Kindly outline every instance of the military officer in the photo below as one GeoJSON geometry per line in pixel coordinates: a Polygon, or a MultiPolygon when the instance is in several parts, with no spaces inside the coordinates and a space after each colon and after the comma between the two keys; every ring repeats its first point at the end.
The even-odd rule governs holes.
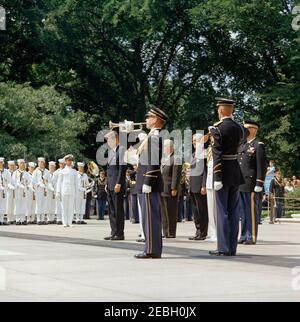
{"type": "Polygon", "coordinates": [[[13,224],[15,221],[15,217],[14,213],[15,209],[15,187],[13,179],[13,173],[15,172],[16,168],[16,166],[15,161],[11,160],[9,161],[8,162],[8,168],[9,174],[11,179],[9,185],[8,183],[7,196],[7,205],[6,209],[7,219],[9,223],[13,224]]]}
{"type": "Polygon", "coordinates": [[[4,168],[4,165],[5,159],[1,157],[0,160],[0,225],[2,225],[6,224],[4,221],[4,215],[6,214],[7,198],[7,194],[8,186],[11,182],[11,177],[8,170],[4,168]]]}
{"type": "Polygon", "coordinates": [[[240,244],[251,245],[256,244],[257,240],[260,212],[262,200],[261,199],[261,193],[263,190],[267,169],[267,163],[264,143],[258,141],[256,137],[260,125],[254,121],[246,121],[244,125],[248,134],[246,142],[242,143],[239,150],[239,162],[245,182],[246,183],[240,186],[240,202],[242,222],[242,231],[241,238],[239,242],[240,244]]]}
{"type": "Polygon", "coordinates": [[[70,154],[64,157],[65,163],[65,168],[60,171],[57,184],[57,198],[61,200],[62,206],[62,214],[63,224],[65,228],[72,227],[73,220],[75,211],[75,201],[78,190],[78,180],[77,171],[71,167],[74,159],[73,155],[70,154]]]}
{"type": "MultiPolygon", "coordinates": [[[[65,167],[65,163],[64,159],[59,159],[58,162],[59,164],[59,168],[54,172],[53,181],[54,186],[56,195],[59,188],[60,187],[57,187],[58,178],[60,173],[64,168],[65,167]]],[[[55,213],[56,215],[56,221],[58,225],[62,225],[62,209],[61,200],[57,198],[56,199],[55,213]]]]}
{"type": "Polygon", "coordinates": [[[55,185],[54,178],[55,180],[54,174],[56,170],[56,162],[54,161],[50,161],[49,164],[49,179],[47,187],[47,205],[46,209],[47,217],[47,223],[50,224],[54,224],[55,220],[55,216],[56,198],[55,185]]]}
{"type": "Polygon", "coordinates": [[[86,224],[83,219],[85,214],[86,208],[87,194],[87,190],[89,186],[89,179],[87,175],[84,170],[85,164],[82,162],[78,162],[77,165],[78,169],[77,173],[78,179],[78,189],[76,199],[76,223],[81,225],[86,224]]]}
{"type": "Polygon", "coordinates": [[[161,194],[163,190],[163,183],[161,171],[161,164],[163,145],[163,139],[160,134],[168,119],[168,115],[159,108],[152,105],[146,117],[147,127],[150,131],[149,135],[139,148],[140,152],[139,153],[141,156],[143,150],[147,151],[147,157],[146,164],[142,164],[142,160],[139,161],[139,170],[138,178],[141,178],[142,191],[144,196],[144,200],[141,203],[143,228],[145,235],[145,245],[144,252],[135,256],[138,259],[161,258],[162,252],[161,203],[161,194]]]}
{"type": "Polygon", "coordinates": [[[45,217],[47,209],[47,192],[48,194],[47,188],[49,180],[49,172],[46,168],[46,163],[45,158],[41,157],[39,158],[38,159],[38,168],[34,170],[33,177],[33,181],[36,199],[36,210],[37,224],[40,225],[46,224],[45,217]]]}
{"type": "Polygon", "coordinates": [[[212,136],[213,144],[212,144],[214,164],[214,189],[216,192],[217,216],[217,229],[218,247],[217,251],[209,252],[213,256],[235,256],[237,251],[239,228],[239,219],[240,215],[239,206],[239,187],[243,182],[242,176],[238,161],[238,150],[240,143],[244,136],[244,127],[233,120],[234,102],[229,99],[217,98],[217,105],[220,122],[209,129],[212,136]]]}
{"type": "Polygon", "coordinates": [[[15,210],[16,224],[19,225],[25,225],[27,224],[25,219],[26,215],[27,207],[27,190],[29,185],[31,181],[31,179],[30,175],[26,172],[26,164],[24,159],[20,159],[17,161],[18,165],[18,170],[15,171],[13,175],[13,180],[15,184],[16,189],[15,190],[15,210]]]}
{"type": "Polygon", "coordinates": [[[27,209],[26,214],[27,220],[27,224],[33,224],[35,221],[35,211],[36,207],[35,192],[33,186],[33,173],[36,167],[36,163],[33,162],[29,162],[28,165],[28,173],[30,177],[30,182],[26,193],[27,197],[27,209]]]}

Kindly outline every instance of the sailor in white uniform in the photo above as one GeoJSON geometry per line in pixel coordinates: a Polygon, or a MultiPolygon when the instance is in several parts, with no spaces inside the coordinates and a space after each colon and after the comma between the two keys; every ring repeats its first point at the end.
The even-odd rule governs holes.
{"type": "Polygon", "coordinates": [[[49,172],[45,167],[46,163],[45,158],[40,157],[42,158],[38,158],[38,168],[34,171],[33,176],[33,180],[36,197],[36,208],[37,224],[40,225],[46,224],[45,218],[47,207],[47,188],[49,180],[49,172]]]}
{"type": "Polygon", "coordinates": [[[27,209],[26,214],[27,220],[27,224],[33,224],[35,221],[35,215],[36,203],[35,192],[33,186],[33,173],[36,167],[36,163],[32,162],[29,162],[28,165],[28,173],[30,177],[30,182],[28,186],[26,194],[27,194],[27,209]]]}
{"type": "Polygon", "coordinates": [[[56,200],[55,184],[54,180],[55,180],[54,174],[56,170],[56,162],[50,160],[49,165],[49,179],[47,187],[47,214],[47,223],[50,224],[54,224],[55,220],[56,200]]]}
{"type": "MultiPolygon", "coordinates": [[[[58,160],[59,164],[59,169],[58,169],[54,172],[53,179],[53,183],[56,195],[59,189],[57,185],[60,172],[64,169],[65,165],[65,161],[64,159],[60,159],[58,160]]],[[[60,199],[56,197],[56,205],[55,207],[56,221],[58,225],[62,225],[62,208],[61,201],[60,199]]]]}
{"type": "Polygon", "coordinates": [[[68,155],[64,158],[66,166],[60,173],[58,178],[57,189],[58,187],[57,194],[57,198],[61,199],[62,205],[62,211],[63,223],[64,227],[72,227],[72,223],[74,215],[75,205],[75,201],[78,190],[78,178],[77,171],[72,168],[72,163],[74,158],[73,155],[68,155]]]}
{"type": "Polygon", "coordinates": [[[77,175],[78,173],[78,190],[76,198],[76,223],[79,224],[86,224],[83,219],[86,211],[87,191],[89,187],[89,179],[87,175],[84,171],[84,168],[85,164],[81,162],[77,163],[78,170],[77,175]]]}
{"type": "Polygon", "coordinates": [[[5,159],[1,157],[0,160],[0,225],[2,225],[6,224],[4,220],[4,215],[6,214],[7,200],[7,194],[8,186],[11,182],[11,177],[8,170],[4,168],[4,165],[5,159]]]}
{"type": "Polygon", "coordinates": [[[13,180],[16,188],[15,191],[15,210],[16,224],[19,225],[26,225],[26,221],[27,201],[27,194],[26,196],[27,189],[31,181],[31,177],[30,176],[26,171],[26,164],[24,159],[20,159],[17,161],[18,165],[18,170],[15,171],[13,175],[13,180]]]}
{"type": "Polygon", "coordinates": [[[15,217],[14,213],[15,209],[15,188],[13,180],[13,174],[16,169],[16,165],[14,161],[10,160],[12,161],[8,161],[8,169],[10,177],[10,183],[8,184],[7,195],[7,203],[6,207],[7,221],[11,224],[13,224],[15,221],[15,217]]]}

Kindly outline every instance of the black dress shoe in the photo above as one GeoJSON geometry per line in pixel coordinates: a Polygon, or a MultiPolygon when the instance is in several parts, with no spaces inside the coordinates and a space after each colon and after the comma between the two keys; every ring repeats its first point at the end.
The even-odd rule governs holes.
{"type": "Polygon", "coordinates": [[[136,242],[141,243],[145,243],[145,239],[139,238],[141,239],[137,239],[136,242]]]}
{"type": "Polygon", "coordinates": [[[161,259],[161,256],[150,254],[140,253],[142,254],[139,254],[135,255],[135,258],[138,259],[161,259]]]}
{"type": "Polygon", "coordinates": [[[125,239],[125,237],[123,236],[115,236],[110,239],[113,241],[124,241],[125,239]]]}
{"type": "Polygon", "coordinates": [[[62,221],[58,221],[57,224],[58,225],[62,225],[63,224],[62,221]]]}
{"type": "Polygon", "coordinates": [[[84,221],[80,221],[82,222],[79,224],[83,225],[87,225],[88,224],[84,221]]]}
{"type": "Polygon", "coordinates": [[[245,240],[244,245],[254,245],[257,244],[252,241],[246,241],[245,240]]]}
{"type": "Polygon", "coordinates": [[[212,256],[216,256],[219,257],[223,256],[228,257],[232,256],[231,253],[227,253],[218,251],[211,251],[208,253],[212,256]]]}
{"type": "Polygon", "coordinates": [[[238,243],[240,245],[242,245],[246,242],[243,240],[239,240],[238,243]]]}
{"type": "Polygon", "coordinates": [[[198,238],[200,236],[193,236],[195,237],[190,237],[189,240],[191,241],[195,241],[197,237],[198,238]]]}
{"type": "Polygon", "coordinates": [[[113,237],[111,236],[107,237],[105,237],[104,240],[107,241],[111,240],[113,237]]]}

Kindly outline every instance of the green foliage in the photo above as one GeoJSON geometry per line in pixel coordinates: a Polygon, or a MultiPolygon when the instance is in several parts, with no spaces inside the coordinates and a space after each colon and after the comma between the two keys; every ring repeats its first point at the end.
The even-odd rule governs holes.
{"type": "MultiPolygon", "coordinates": [[[[80,137],[83,155],[95,158],[96,148],[95,138],[97,131],[110,121],[129,119],[142,122],[148,103],[158,104],[170,114],[169,128],[205,129],[216,121],[214,98],[216,95],[233,96],[237,102],[236,116],[241,120],[250,117],[260,121],[262,128],[259,136],[265,143],[270,158],[275,159],[287,176],[299,172],[299,128],[300,42],[299,33],[293,31],[291,24],[293,17],[291,10],[297,4],[291,0],[250,0],[85,0],[41,0],[37,1],[3,0],[3,4],[7,9],[7,32],[0,34],[0,82],[29,83],[33,88],[54,87],[60,95],[69,97],[73,109],[87,114],[89,118],[88,132],[80,137]]],[[[10,136],[3,135],[3,140],[9,142],[10,136]]],[[[22,145],[13,148],[23,152],[22,145]]]]}
{"type": "Polygon", "coordinates": [[[11,83],[0,83],[0,120],[1,124],[0,135],[0,155],[10,159],[16,159],[22,157],[33,160],[39,156],[43,156],[55,160],[69,152],[74,153],[78,158],[82,157],[81,152],[82,147],[78,140],[78,136],[84,134],[87,128],[85,121],[85,116],[83,112],[74,112],[69,104],[70,100],[64,95],[59,94],[53,87],[48,87],[44,86],[39,89],[34,89],[27,84],[22,85],[18,85],[11,83]]]}

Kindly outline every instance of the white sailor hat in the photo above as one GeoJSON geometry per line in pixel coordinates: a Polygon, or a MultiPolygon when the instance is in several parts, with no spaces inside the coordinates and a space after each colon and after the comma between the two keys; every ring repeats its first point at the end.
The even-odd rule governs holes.
{"type": "Polygon", "coordinates": [[[8,165],[15,165],[15,161],[10,160],[9,162],[8,160],[8,165]]]}
{"type": "Polygon", "coordinates": [[[71,154],[69,154],[65,156],[64,158],[65,162],[67,160],[72,160],[73,161],[74,160],[74,156],[71,154]]]}
{"type": "Polygon", "coordinates": [[[45,164],[46,161],[44,157],[39,157],[38,160],[38,162],[44,162],[45,164]]]}
{"type": "Polygon", "coordinates": [[[23,163],[25,163],[25,160],[23,159],[18,159],[17,162],[18,164],[23,163]]]}
{"type": "Polygon", "coordinates": [[[64,164],[65,163],[65,159],[60,159],[58,160],[59,164],[64,164]]]}
{"type": "Polygon", "coordinates": [[[36,167],[36,163],[33,162],[29,162],[28,165],[30,168],[35,168],[36,167]]]}
{"type": "Polygon", "coordinates": [[[84,167],[86,165],[82,162],[78,162],[77,165],[79,167],[84,167]]]}
{"type": "Polygon", "coordinates": [[[50,161],[49,164],[49,166],[56,166],[56,162],[52,161],[50,161]]]}
{"type": "Polygon", "coordinates": [[[0,156],[0,161],[2,164],[5,160],[5,158],[1,157],[0,156]]]}

